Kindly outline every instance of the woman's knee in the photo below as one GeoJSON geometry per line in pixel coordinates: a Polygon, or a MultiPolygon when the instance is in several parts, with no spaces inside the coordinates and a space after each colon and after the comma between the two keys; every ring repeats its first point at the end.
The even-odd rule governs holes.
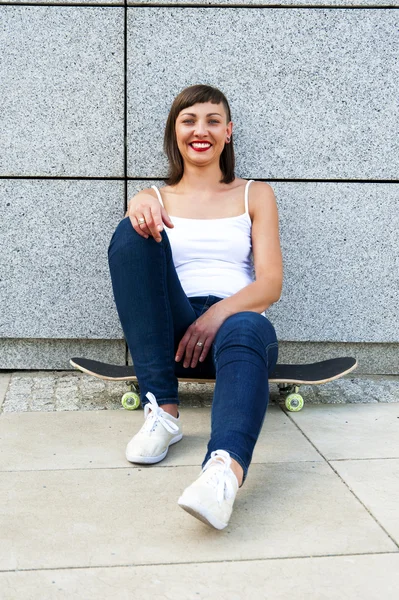
{"type": "Polygon", "coordinates": [[[122,253],[126,251],[130,252],[135,251],[146,250],[150,248],[154,245],[164,245],[168,243],[168,239],[165,231],[161,231],[162,241],[157,243],[152,236],[146,238],[139,234],[134,228],[129,217],[126,217],[120,221],[115,230],[111,239],[108,249],[108,256],[122,253]]]}
{"type": "Polygon", "coordinates": [[[264,316],[256,312],[248,311],[241,311],[243,312],[236,313],[232,315],[223,323],[218,332],[223,336],[231,334],[236,335],[240,333],[246,333],[246,332],[266,334],[272,338],[276,337],[274,328],[271,322],[264,316]]]}
{"type": "Polygon", "coordinates": [[[124,217],[118,224],[114,231],[113,235],[111,239],[111,245],[113,241],[121,241],[126,243],[132,240],[145,239],[140,236],[134,228],[129,217],[124,217]]]}
{"type": "Polygon", "coordinates": [[[264,357],[268,364],[273,368],[277,360],[278,352],[278,343],[276,334],[273,324],[263,315],[250,311],[243,311],[230,316],[221,326],[215,338],[214,347],[215,357],[222,351],[228,348],[241,346],[252,349],[264,357]]]}
{"type": "Polygon", "coordinates": [[[275,330],[271,322],[264,316],[258,313],[250,311],[242,311],[231,316],[221,325],[215,338],[215,349],[219,349],[224,345],[232,343],[237,344],[242,343],[246,345],[256,342],[260,343],[265,348],[271,344],[277,343],[277,339],[275,330]]]}

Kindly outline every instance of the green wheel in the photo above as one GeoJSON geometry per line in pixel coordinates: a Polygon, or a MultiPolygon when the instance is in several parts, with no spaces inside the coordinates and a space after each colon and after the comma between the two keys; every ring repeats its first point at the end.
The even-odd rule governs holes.
{"type": "Polygon", "coordinates": [[[121,400],[121,403],[123,407],[127,410],[136,410],[140,405],[140,395],[135,392],[128,392],[123,395],[123,396],[121,400]]]}
{"type": "Polygon", "coordinates": [[[302,409],[304,405],[304,401],[302,396],[298,393],[292,393],[287,396],[285,400],[285,404],[286,408],[288,411],[297,412],[301,410],[302,409]]]}

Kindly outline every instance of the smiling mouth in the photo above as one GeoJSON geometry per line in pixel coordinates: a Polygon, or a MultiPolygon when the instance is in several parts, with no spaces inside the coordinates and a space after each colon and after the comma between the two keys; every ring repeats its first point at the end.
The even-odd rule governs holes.
{"type": "Polygon", "coordinates": [[[212,146],[213,145],[208,142],[193,142],[189,144],[195,151],[197,151],[202,152],[207,150],[212,147],[212,146]]]}

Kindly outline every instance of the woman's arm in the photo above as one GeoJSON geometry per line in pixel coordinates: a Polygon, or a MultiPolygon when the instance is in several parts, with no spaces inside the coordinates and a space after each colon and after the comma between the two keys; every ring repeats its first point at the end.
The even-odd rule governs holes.
{"type": "Polygon", "coordinates": [[[251,311],[261,313],[280,298],[282,290],[283,278],[283,265],[279,234],[278,211],[273,189],[267,183],[254,181],[249,187],[249,210],[252,221],[252,243],[256,281],[248,285],[238,292],[212,306],[215,311],[222,311],[227,317],[242,311],[251,311]]]}
{"type": "Polygon", "coordinates": [[[166,210],[160,203],[153,189],[148,188],[137,193],[128,203],[128,209],[125,216],[130,218],[133,227],[140,236],[147,238],[151,235],[157,242],[161,242],[162,238],[160,233],[164,228],[163,223],[170,228],[174,227],[166,210]],[[138,218],[145,218],[144,224],[138,224],[138,218]]]}

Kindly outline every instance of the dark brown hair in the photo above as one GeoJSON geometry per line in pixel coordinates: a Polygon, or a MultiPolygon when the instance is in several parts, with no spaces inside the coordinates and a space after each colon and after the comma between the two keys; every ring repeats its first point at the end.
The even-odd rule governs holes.
{"type": "MultiPolygon", "coordinates": [[[[184,165],[182,157],[177,144],[175,128],[176,120],[181,111],[197,103],[203,103],[210,102],[214,104],[218,104],[222,103],[225,109],[227,117],[227,122],[231,122],[231,111],[226,97],[220,90],[214,87],[206,85],[195,85],[186,88],[180,92],[173,102],[168,117],[165,129],[164,140],[164,150],[169,162],[169,168],[168,175],[164,182],[169,185],[175,185],[181,180],[184,170],[184,165]]],[[[220,167],[223,175],[221,183],[231,183],[235,178],[234,170],[235,166],[235,160],[232,135],[229,144],[226,143],[220,157],[220,167]]]]}

